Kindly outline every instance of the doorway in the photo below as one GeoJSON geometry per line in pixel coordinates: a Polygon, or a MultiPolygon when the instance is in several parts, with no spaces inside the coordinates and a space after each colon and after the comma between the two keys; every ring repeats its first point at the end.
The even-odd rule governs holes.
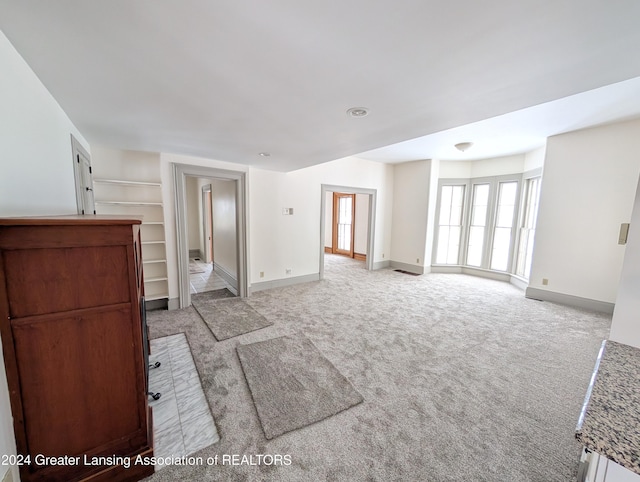
{"type": "Polygon", "coordinates": [[[236,289],[234,294],[241,297],[248,296],[246,222],[246,177],[244,172],[179,164],[173,164],[176,198],[176,209],[179,291],[180,309],[191,305],[190,259],[199,258],[203,263],[207,259],[206,220],[208,208],[207,203],[211,208],[211,269],[214,270],[236,289]],[[223,220],[219,224],[224,240],[218,244],[221,251],[219,256],[223,261],[216,259],[216,214],[217,210],[223,220]],[[191,178],[196,178],[195,196],[193,194],[193,182],[191,178]],[[220,193],[220,203],[216,197],[217,185],[220,193]],[[234,281],[224,278],[222,270],[234,281]],[[203,187],[211,185],[210,190],[203,187]],[[211,199],[208,204],[205,199],[211,199]]]}
{"type": "Polygon", "coordinates": [[[322,184],[321,189],[321,214],[320,265],[319,269],[320,279],[324,279],[326,256],[334,256],[334,250],[343,255],[335,258],[343,258],[350,257],[356,260],[364,261],[364,268],[371,271],[374,266],[375,226],[377,190],[373,189],[328,185],[322,184]],[[358,205],[362,206],[359,210],[358,205]]]}
{"type": "Polygon", "coordinates": [[[187,239],[189,250],[189,274],[190,294],[209,293],[213,296],[236,296],[238,292],[237,265],[236,194],[236,185],[234,181],[223,179],[213,179],[191,176],[186,176],[186,198],[187,239]]]}

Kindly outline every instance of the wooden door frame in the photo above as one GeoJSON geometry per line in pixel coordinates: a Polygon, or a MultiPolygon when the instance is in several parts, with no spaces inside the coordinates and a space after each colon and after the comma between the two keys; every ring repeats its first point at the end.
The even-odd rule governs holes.
{"type": "Polygon", "coordinates": [[[356,195],[352,193],[333,192],[333,208],[332,231],[332,253],[335,254],[345,255],[354,258],[355,230],[355,215],[356,195]],[[351,227],[350,248],[348,251],[339,249],[338,246],[339,202],[338,200],[343,197],[350,197],[352,200],[352,218],[351,227]]]}

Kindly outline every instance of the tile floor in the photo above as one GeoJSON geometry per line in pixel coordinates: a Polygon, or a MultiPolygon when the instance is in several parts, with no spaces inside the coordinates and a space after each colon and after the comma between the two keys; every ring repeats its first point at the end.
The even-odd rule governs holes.
{"type": "Polygon", "coordinates": [[[192,294],[227,288],[235,294],[237,294],[235,289],[230,286],[220,275],[214,271],[212,263],[206,263],[200,259],[191,258],[189,263],[190,277],[190,293],[192,294]]]}
{"type": "MultiPolygon", "coordinates": [[[[218,441],[219,437],[215,425],[208,403],[205,397],[186,337],[182,332],[181,334],[151,340],[150,364],[160,361],[162,366],[149,370],[149,389],[153,392],[161,392],[161,398],[155,401],[150,398],[150,405],[153,409],[154,435],[154,457],[180,457],[189,455],[218,441]]],[[[160,470],[165,465],[158,465],[155,470],[160,470]]]]}

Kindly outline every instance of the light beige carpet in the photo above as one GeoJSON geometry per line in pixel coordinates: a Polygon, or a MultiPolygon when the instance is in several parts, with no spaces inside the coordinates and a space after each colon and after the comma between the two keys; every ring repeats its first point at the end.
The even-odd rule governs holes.
{"type": "Polygon", "coordinates": [[[218,343],[194,309],[151,312],[147,315],[152,338],[185,331],[221,438],[220,442],[198,453],[204,457],[229,454],[289,454],[290,465],[168,466],[149,480],[153,482],[172,482],[177,480],[294,482],[312,480],[355,481],[474,481],[563,482],[574,480],[580,448],[573,435],[601,341],[608,336],[611,316],[524,298],[522,291],[507,283],[456,274],[430,274],[414,277],[388,270],[365,271],[361,262],[327,256],[325,280],[253,293],[247,302],[275,325],[218,343]],[[236,351],[236,346],[302,332],[351,383],[366,401],[322,421],[268,440],[263,433],[236,351]]]}

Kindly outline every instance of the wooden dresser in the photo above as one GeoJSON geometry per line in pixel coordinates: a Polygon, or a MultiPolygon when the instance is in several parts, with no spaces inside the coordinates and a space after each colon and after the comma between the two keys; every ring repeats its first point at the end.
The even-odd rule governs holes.
{"type": "Polygon", "coordinates": [[[139,219],[110,216],[62,216],[58,217],[0,219],[0,331],[10,396],[18,454],[25,464],[20,467],[21,481],[135,481],[154,473],[153,464],[135,464],[137,456],[152,458],[152,422],[147,393],[148,347],[146,332],[139,219]]]}

